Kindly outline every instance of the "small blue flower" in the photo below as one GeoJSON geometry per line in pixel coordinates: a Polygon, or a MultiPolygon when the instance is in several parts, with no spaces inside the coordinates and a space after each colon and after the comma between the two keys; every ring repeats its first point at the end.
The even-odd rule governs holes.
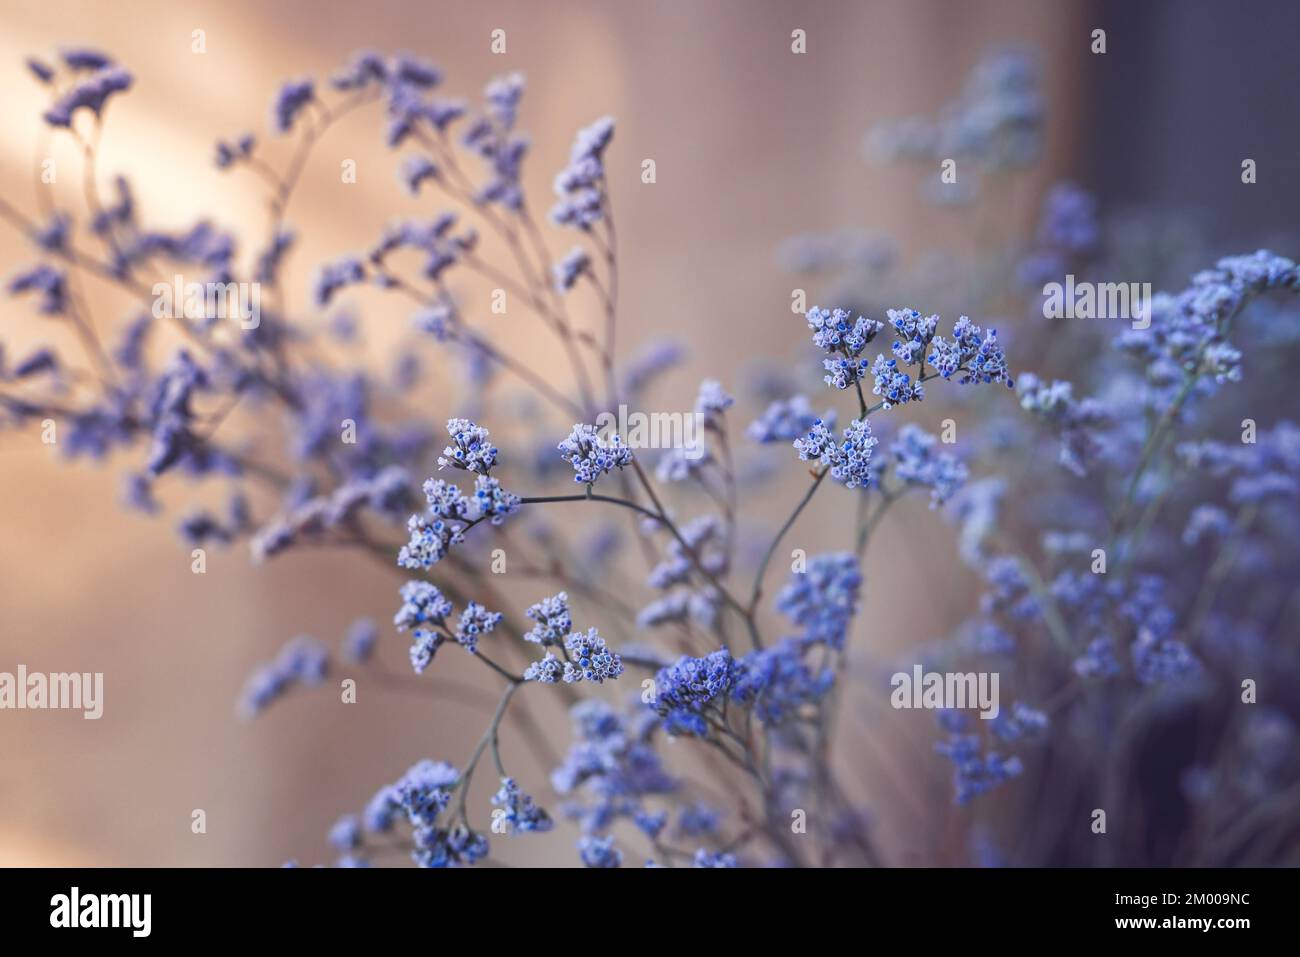
{"type": "Polygon", "coordinates": [[[882,406],[886,409],[912,401],[921,401],[925,396],[923,384],[898,368],[898,360],[894,358],[887,358],[881,353],[871,365],[871,373],[874,377],[874,385],[871,393],[881,398],[882,406]]]}
{"type": "Polygon", "coordinates": [[[660,669],[654,680],[654,695],[649,705],[665,720],[665,725],[671,732],[701,736],[707,735],[707,721],[705,714],[708,705],[717,701],[716,712],[741,675],[741,667],[724,647],[703,658],[683,656],[673,665],[660,669]]]}
{"type": "Polygon", "coordinates": [[[827,644],[834,648],[843,648],[849,625],[857,610],[857,602],[862,580],[856,556],[851,553],[826,553],[810,557],[805,571],[794,573],[777,598],[777,608],[805,630],[800,640],[806,644],[827,644]]]}
{"type": "Polygon", "coordinates": [[[492,799],[492,804],[504,810],[504,820],[518,832],[545,832],[552,829],[553,821],[545,810],[537,805],[531,796],[521,791],[516,781],[510,777],[503,777],[501,781],[501,787],[492,799]]]}
{"type": "Polygon", "coordinates": [[[621,470],[632,462],[632,451],[624,445],[621,436],[614,434],[606,441],[593,425],[575,424],[571,433],[558,447],[561,457],[573,467],[575,482],[588,485],[594,484],[599,477],[616,469],[621,470]]]}
{"type": "Polygon", "coordinates": [[[553,266],[553,286],[559,292],[566,292],[572,289],[580,278],[585,275],[589,275],[591,271],[591,260],[589,254],[581,247],[574,247],[561,261],[553,266]]]}
{"type": "Polygon", "coordinates": [[[560,592],[555,595],[544,599],[540,602],[529,607],[525,613],[527,617],[535,622],[534,626],[522,636],[525,640],[545,646],[560,645],[572,630],[572,620],[568,604],[568,593],[560,592]]]}
{"type": "Polygon", "coordinates": [[[338,850],[345,851],[356,849],[362,843],[362,833],[360,821],[356,816],[348,814],[339,818],[329,832],[329,843],[338,850]]]}
{"type": "Polygon", "coordinates": [[[446,447],[438,460],[439,469],[450,468],[461,469],[485,476],[489,474],[496,461],[498,450],[491,442],[488,430],[465,418],[451,418],[446,425],[453,444],[446,447]]]}
{"type": "Polygon", "coordinates": [[[851,489],[870,486],[871,481],[870,460],[877,440],[872,434],[869,420],[854,419],[844,431],[842,441],[837,442],[827,425],[818,418],[807,434],[793,443],[800,460],[816,462],[829,471],[832,477],[851,489]]]}
{"type": "Polygon", "coordinates": [[[295,685],[318,686],[324,681],[329,667],[328,651],[322,643],[310,636],[300,635],[287,642],[275,659],[259,667],[247,681],[241,700],[240,710],[250,717],[258,714],[295,685]]]}
{"type": "Polygon", "coordinates": [[[779,400],[772,402],[760,417],[752,422],[747,430],[747,436],[762,444],[794,440],[810,432],[818,424],[823,424],[828,431],[834,429],[836,418],[834,410],[829,410],[819,418],[813,413],[807,396],[797,395],[787,400],[779,400]]]}
{"type": "Polygon", "coordinates": [[[281,134],[289,132],[300,114],[315,97],[315,86],[311,78],[285,82],[277,93],[272,109],[272,125],[274,130],[281,134]]]}
{"type": "Polygon", "coordinates": [[[623,854],[614,844],[614,839],[610,837],[583,836],[579,839],[578,846],[580,857],[584,865],[590,868],[615,868],[621,866],[623,854]]]}
{"type": "Polygon", "coordinates": [[[623,673],[624,667],[620,656],[608,650],[604,640],[593,626],[585,634],[578,632],[569,635],[564,642],[566,656],[563,679],[566,683],[575,683],[584,680],[596,683],[615,679],[623,673]]]}
{"type": "Polygon", "coordinates": [[[693,859],[693,866],[697,868],[737,868],[736,858],[732,855],[724,852],[711,852],[701,847],[696,853],[693,859]]]}
{"type": "Polygon", "coordinates": [[[479,637],[491,633],[504,617],[502,613],[488,612],[481,604],[471,601],[461,613],[455,629],[454,636],[457,642],[472,654],[476,652],[479,637]]]}
{"type": "Polygon", "coordinates": [[[412,580],[403,585],[400,592],[403,604],[394,617],[394,624],[399,632],[413,626],[426,624],[438,627],[442,627],[453,612],[453,605],[436,586],[428,582],[417,580],[412,580]]]}
{"type": "Polygon", "coordinates": [[[365,663],[371,658],[378,638],[378,628],[371,619],[363,618],[352,623],[348,630],[344,641],[343,654],[345,659],[354,663],[365,663]]]}
{"type": "Polygon", "coordinates": [[[895,476],[907,484],[931,489],[931,508],[935,508],[947,502],[964,484],[969,474],[965,465],[953,455],[937,451],[939,439],[911,423],[907,423],[899,431],[890,449],[895,476]]]}
{"type": "Polygon", "coordinates": [[[474,496],[468,499],[467,517],[472,520],[488,519],[493,525],[500,525],[506,517],[516,512],[520,504],[520,497],[502,488],[497,479],[480,474],[476,479],[474,496]]]}

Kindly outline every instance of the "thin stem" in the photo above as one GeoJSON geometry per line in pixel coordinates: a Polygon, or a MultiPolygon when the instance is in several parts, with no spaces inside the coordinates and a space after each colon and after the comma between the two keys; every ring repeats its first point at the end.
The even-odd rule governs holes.
{"type": "Polygon", "coordinates": [[[765,574],[779,544],[812,498],[828,473],[829,469],[824,469],[819,472],[815,472],[813,481],[795,508],[780,529],[765,553],[757,571],[751,591],[748,607],[749,614],[753,615],[761,598],[763,581],[765,574]]]}
{"type": "Polygon", "coordinates": [[[495,749],[500,726],[512,697],[522,684],[521,680],[513,678],[504,691],[486,731],[480,739],[470,757],[458,786],[457,815],[461,823],[467,828],[469,827],[466,805],[467,798],[473,775],[482,756],[490,743],[495,749]]]}

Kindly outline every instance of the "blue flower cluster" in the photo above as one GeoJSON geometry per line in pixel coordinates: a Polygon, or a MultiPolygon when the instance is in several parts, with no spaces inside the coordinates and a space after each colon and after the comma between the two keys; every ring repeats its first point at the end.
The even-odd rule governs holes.
{"type": "Polygon", "coordinates": [[[786,640],[769,647],[751,652],[740,661],[740,673],[731,692],[731,698],[752,708],[754,714],[764,725],[779,726],[794,718],[805,705],[814,704],[829,692],[835,681],[835,672],[827,666],[817,670],[805,660],[805,647],[795,640],[786,640]]]}
{"type": "Polygon", "coordinates": [[[42,117],[49,126],[59,128],[71,128],[77,111],[84,109],[100,119],[109,97],[130,89],[134,81],[132,74],[114,63],[107,54],[87,49],[63,51],[61,58],[66,69],[61,77],[59,70],[35,58],[28,59],[28,68],[39,81],[53,87],[58,84],[62,91],[42,117]]]}
{"type": "Polygon", "coordinates": [[[963,725],[953,721],[950,716],[946,721],[949,738],[936,744],[936,751],[950,759],[954,766],[955,801],[959,805],[965,805],[978,796],[1023,773],[1023,764],[1017,756],[1005,757],[995,751],[982,751],[979,735],[964,732],[960,729],[963,725]]]}
{"type": "Polygon", "coordinates": [[[593,425],[575,424],[570,434],[558,447],[562,459],[570,464],[574,470],[574,480],[580,484],[593,485],[600,477],[616,469],[621,470],[632,462],[632,450],[624,445],[621,435],[613,434],[607,441],[593,425]]]}
{"type": "Polygon", "coordinates": [[[476,652],[479,637],[494,630],[503,618],[502,614],[487,611],[482,605],[472,601],[463,609],[453,630],[447,622],[454,611],[453,603],[433,584],[417,580],[406,583],[401,589],[402,604],[393,620],[398,631],[414,628],[410,656],[413,668],[418,673],[422,673],[431,662],[438,648],[448,640],[453,640],[472,654],[476,652]]]}
{"type": "Polygon", "coordinates": [[[824,421],[816,419],[807,434],[792,443],[801,461],[815,461],[834,478],[850,489],[869,486],[872,479],[870,464],[873,450],[877,443],[867,418],[853,420],[844,430],[842,440],[837,441],[824,421]]]}
{"type": "Polygon", "coordinates": [[[488,855],[489,843],[486,837],[461,824],[452,825],[441,819],[454,793],[461,784],[460,772],[450,764],[425,759],[413,764],[398,781],[379,790],[368,804],[362,817],[365,828],[372,833],[388,833],[403,817],[411,827],[413,847],[411,856],[419,867],[436,868],[472,865],[488,855]]]}
{"type": "Polygon", "coordinates": [[[597,683],[618,678],[624,670],[620,656],[607,650],[604,639],[600,636],[596,628],[592,627],[585,633],[574,632],[565,639],[564,647],[567,655],[564,680],[571,683],[582,680],[597,683]]]}
{"type": "Polygon", "coordinates": [[[825,644],[838,650],[844,646],[850,624],[856,612],[862,577],[856,556],[851,553],[827,553],[809,557],[805,571],[796,571],[777,598],[777,608],[803,630],[798,639],[805,644],[825,644]]]}
{"type": "Polygon", "coordinates": [[[529,607],[524,614],[536,623],[523,637],[525,640],[545,646],[560,645],[572,630],[572,619],[568,604],[568,595],[562,591],[529,607]]]}
{"type": "Polygon", "coordinates": [[[928,360],[945,380],[960,371],[964,373],[958,381],[963,384],[1002,382],[1009,388],[1014,388],[1014,380],[1010,377],[1004,352],[998,342],[995,328],[986,332],[963,315],[954,324],[951,340],[946,340],[941,336],[934,338],[928,360]]]}
{"type": "Polygon", "coordinates": [[[825,383],[837,389],[845,389],[865,378],[869,364],[860,354],[884,327],[882,323],[859,316],[854,321],[847,310],[837,308],[829,311],[815,306],[805,316],[808,327],[813,331],[813,343],[829,355],[822,361],[826,370],[825,383]]]}
{"type": "Polygon", "coordinates": [[[555,178],[554,191],[558,198],[550,214],[552,221],[559,225],[588,231],[603,218],[605,169],[602,157],[613,137],[614,120],[606,116],[579,131],[572,146],[569,163],[555,178]]]}
{"type": "Polygon", "coordinates": [[[651,737],[660,724],[653,712],[643,711],[636,717],[625,716],[600,699],[588,699],[575,704],[571,711],[575,739],[562,763],[551,775],[551,783],[558,794],[576,796],[562,808],[566,816],[578,822],[585,835],[603,835],[619,820],[644,819],[647,798],[671,794],[679,788],[679,782],[665,770],[651,737]]]}
{"type": "Polygon", "coordinates": [[[257,668],[246,684],[241,700],[240,710],[246,715],[255,716],[296,685],[319,686],[328,674],[328,653],[324,645],[315,638],[303,635],[290,639],[274,660],[257,668]]]}
{"type": "Polygon", "coordinates": [[[1023,167],[1035,161],[1041,153],[1047,114],[1037,59],[1032,53],[1018,49],[1002,49],[984,56],[971,71],[959,95],[932,116],[918,116],[878,123],[865,138],[869,153],[884,161],[922,163],[930,170],[947,160],[963,161],[966,171],[957,183],[930,183],[923,195],[938,204],[971,202],[977,194],[981,175],[1023,167]]]}
{"type": "Polygon", "coordinates": [[[1094,398],[1075,399],[1071,383],[1058,380],[1048,383],[1033,374],[1026,374],[1020,378],[1019,398],[1021,406],[1058,432],[1061,443],[1059,459],[1062,465],[1076,475],[1085,475],[1090,467],[1100,461],[1106,440],[1102,433],[1115,423],[1115,415],[1104,403],[1094,398]]]}
{"type": "Polygon", "coordinates": [[[533,798],[521,790],[515,780],[509,776],[501,779],[501,787],[492,799],[492,804],[502,810],[502,819],[517,832],[545,832],[552,829],[553,821],[545,810],[536,804],[533,798]]]}
{"type": "Polygon", "coordinates": [[[938,439],[912,423],[908,423],[900,429],[890,448],[893,474],[907,485],[929,488],[931,492],[931,508],[936,508],[950,500],[962,486],[969,476],[966,466],[954,455],[937,451],[938,439]]]}
{"type": "Polygon", "coordinates": [[[453,418],[448,421],[446,428],[453,441],[438,458],[438,469],[451,467],[469,471],[487,477],[496,461],[498,450],[491,442],[488,430],[479,426],[467,419],[453,418]]]}
{"type": "Polygon", "coordinates": [[[836,416],[834,410],[828,410],[819,417],[814,413],[806,396],[796,395],[786,400],[776,400],[769,405],[758,419],[754,420],[747,429],[747,435],[756,442],[765,444],[791,441],[808,433],[820,423],[829,431],[835,428],[836,416]]]}
{"type": "Polygon", "coordinates": [[[740,666],[725,648],[702,658],[683,656],[674,664],[659,670],[654,680],[654,690],[651,706],[663,719],[665,731],[674,735],[708,736],[708,705],[715,702],[713,711],[719,714],[721,705],[740,675],[740,666]]]}
{"type": "Polygon", "coordinates": [[[470,601],[462,611],[455,627],[454,635],[455,641],[472,654],[477,653],[477,642],[480,637],[493,631],[503,618],[503,614],[498,612],[490,612],[483,606],[476,602],[470,601]]]}

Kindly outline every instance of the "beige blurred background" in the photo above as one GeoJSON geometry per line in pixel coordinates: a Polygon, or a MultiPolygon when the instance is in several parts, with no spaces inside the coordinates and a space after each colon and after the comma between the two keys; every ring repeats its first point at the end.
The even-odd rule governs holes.
{"type": "MultiPolygon", "coordinates": [[[[729,381],[744,358],[790,355],[802,334],[788,312],[792,279],[775,265],[774,250],[790,234],[860,225],[894,234],[908,250],[942,235],[958,248],[974,241],[958,213],[926,207],[909,177],[862,161],[860,139],[872,122],[940,107],[988,47],[1022,41],[1040,49],[1051,109],[1043,177],[1065,171],[1080,132],[1066,123],[1083,45],[1085,4],[1015,2],[482,2],[31,2],[0,1],[0,190],[29,215],[36,211],[31,169],[46,140],[38,117],[44,101],[21,61],[75,43],[105,48],[136,75],[136,87],[111,105],[100,170],[131,173],[147,220],[178,227],[206,212],[225,225],[263,230],[264,213],[256,180],[212,168],[212,141],[251,128],[264,135],[271,96],[285,77],[328,74],[359,47],[412,51],[444,66],[448,91],[473,98],[495,74],[518,69],[530,80],[521,122],[534,138],[526,185],[546,197],[575,129],[608,112],[619,120],[610,164],[622,259],[621,355],[652,339],[671,335],[691,344],[692,361],[665,385],[682,408],[706,373],[729,381]],[[637,176],[642,157],[655,158],[659,182],[644,187],[637,176]],[[808,55],[789,54],[790,30],[808,31],[808,55]],[[489,33],[507,30],[508,55],[489,53],[489,33]],[[194,29],[206,30],[206,54],[189,52],[194,29]]],[[[0,669],[104,671],[107,707],[99,722],[60,712],[0,712],[0,865],[276,865],[287,858],[327,862],[327,827],[421,756],[464,762],[485,717],[458,704],[385,693],[363,684],[358,705],[343,708],[332,691],[293,695],[253,724],[236,719],[233,704],[250,669],[299,631],[336,643],[350,620],[367,614],[385,623],[395,607],[394,575],[346,555],[302,554],[253,570],[242,547],[211,554],[206,576],[193,575],[169,517],[147,521],[118,507],[123,464],[67,467],[34,435],[0,435],[0,669]],[[206,810],[207,835],[190,834],[191,811],[206,810]]],[[[419,211],[399,189],[374,110],[351,117],[321,144],[287,215],[302,237],[287,280],[299,309],[312,263],[365,246],[388,218],[419,211]],[[345,157],[358,161],[358,184],[343,187],[336,172],[345,157]]],[[[838,760],[847,781],[891,828],[918,837],[895,751],[854,745],[871,727],[850,717],[838,760]]],[[[410,310],[365,299],[360,347],[365,362],[388,363],[410,310]]],[[[948,557],[948,605],[921,600],[909,614],[918,629],[939,634],[974,600],[968,573],[948,557]]],[[[493,856],[505,861],[576,864],[567,826],[549,836],[496,842],[493,856]]],[[[914,561],[880,562],[867,567],[867,597],[920,598],[914,561]]],[[[10,348],[56,340],[23,303],[0,299],[0,331],[10,348]]],[[[950,532],[922,508],[905,513],[890,533],[946,549],[950,532]]],[[[835,525],[834,502],[824,495],[795,532],[812,549],[835,525]]],[[[27,245],[7,227],[0,229],[0,274],[32,258],[27,245]]],[[[504,748],[522,778],[540,779],[518,736],[507,733],[504,748]]],[[[384,628],[384,659],[401,668],[405,642],[384,628]]],[[[798,475],[755,513],[792,503],[798,475]]],[[[445,653],[437,664],[470,681],[481,677],[445,653]]],[[[100,328],[118,324],[125,308],[105,299],[100,328]]],[[[1014,232],[1033,208],[1026,201],[1001,226],[1014,232]]],[[[552,711],[551,741],[567,741],[567,724],[552,711]]],[[[520,335],[518,345],[541,358],[549,347],[520,335]]],[[[910,860],[906,841],[890,849],[895,863],[910,860]]],[[[937,787],[946,788],[946,769],[932,761],[937,787]]],[[[448,412],[430,401],[431,421],[448,412]]]]}

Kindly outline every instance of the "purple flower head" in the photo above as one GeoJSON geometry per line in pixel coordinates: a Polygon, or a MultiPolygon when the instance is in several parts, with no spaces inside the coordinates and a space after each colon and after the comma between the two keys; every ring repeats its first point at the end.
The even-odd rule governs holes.
{"type": "Polygon", "coordinates": [[[368,804],[362,816],[362,822],[366,830],[377,833],[390,832],[401,818],[411,827],[413,859],[419,867],[453,867],[471,865],[487,855],[489,848],[486,838],[462,825],[452,825],[441,819],[462,779],[457,769],[445,762],[422,760],[411,766],[398,781],[379,790],[368,804]]]}
{"type": "Polygon", "coordinates": [[[33,57],[29,57],[24,61],[29,71],[38,81],[44,84],[48,84],[55,76],[55,69],[50,66],[43,61],[33,57]]]}
{"type": "Polygon", "coordinates": [[[828,432],[835,428],[836,416],[834,410],[829,410],[819,418],[813,413],[807,396],[796,395],[787,400],[777,400],[771,403],[761,416],[750,424],[747,430],[747,436],[760,443],[788,442],[811,432],[820,422],[828,432]]]}
{"type": "Polygon", "coordinates": [[[1046,713],[1029,707],[1021,702],[1015,702],[1009,711],[1004,711],[991,721],[991,732],[1001,740],[1008,742],[1018,741],[1027,738],[1037,738],[1046,733],[1050,725],[1050,719],[1046,713]]]}
{"type": "Polygon", "coordinates": [[[808,558],[806,570],[794,573],[789,582],[777,597],[777,608],[804,630],[800,640],[806,644],[825,643],[836,649],[843,647],[850,623],[857,610],[857,602],[862,580],[856,556],[850,553],[825,553],[808,558]]]}
{"type": "Polygon", "coordinates": [[[476,479],[474,495],[468,498],[467,517],[473,521],[488,519],[493,525],[500,525],[506,517],[516,512],[520,504],[520,497],[502,488],[497,479],[479,474],[476,479]]]}
{"type": "Polygon", "coordinates": [[[354,815],[344,815],[338,819],[329,832],[329,843],[338,850],[344,851],[356,849],[362,843],[362,832],[360,820],[354,815]]]}
{"type": "Polygon", "coordinates": [[[846,389],[865,378],[868,371],[868,362],[861,354],[866,345],[875,339],[884,326],[880,322],[860,316],[852,320],[850,311],[838,308],[831,310],[814,307],[805,314],[806,323],[813,333],[813,342],[828,355],[822,362],[826,371],[825,382],[836,389],[846,389]]]}
{"type": "Polygon", "coordinates": [[[589,254],[581,247],[575,246],[561,261],[553,266],[553,286],[559,292],[566,292],[572,289],[580,277],[591,274],[591,260],[589,254]]]}
{"type": "Polygon", "coordinates": [[[576,683],[584,680],[599,684],[606,680],[614,680],[623,673],[624,667],[620,656],[608,650],[604,640],[599,634],[596,628],[592,627],[586,633],[576,632],[569,635],[564,642],[566,657],[563,679],[566,683],[576,683]]]}
{"type": "Polygon", "coordinates": [[[523,635],[524,640],[546,646],[559,646],[572,630],[572,620],[568,604],[568,593],[560,592],[528,608],[525,614],[530,619],[535,622],[534,626],[523,635]]]}
{"type": "Polygon", "coordinates": [[[446,640],[444,635],[440,632],[433,632],[423,628],[414,630],[412,637],[412,645],[409,650],[409,656],[413,670],[418,674],[422,674],[432,661],[438,649],[446,640]]]}
{"type": "Polygon", "coordinates": [[[707,428],[719,428],[723,413],[734,404],[734,398],[725,391],[720,382],[714,379],[706,379],[701,383],[695,406],[695,412],[703,416],[707,428]]]}
{"type": "Polygon", "coordinates": [[[280,135],[291,131],[296,121],[308,104],[315,99],[315,83],[312,79],[289,80],[280,87],[272,106],[272,128],[280,135]]]}
{"type": "Polygon", "coordinates": [[[358,90],[374,83],[384,83],[388,78],[388,68],[384,58],[381,54],[371,51],[360,51],[353,56],[347,65],[332,76],[330,85],[339,90],[358,90]]]}
{"type": "Polygon", "coordinates": [[[922,400],[925,394],[923,384],[898,368],[898,360],[894,358],[887,358],[881,353],[872,364],[870,370],[875,379],[872,394],[881,398],[883,408],[889,408],[909,402],[922,400]]]}
{"type": "Polygon", "coordinates": [[[604,171],[603,155],[613,136],[614,120],[606,116],[578,132],[572,147],[569,164],[555,177],[554,190],[558,198],[550,213],[551,220],[558,225],[589,230],[604,217],[604,171]]]}
{"type": "Polygon", "coordinates": [[[355,620],[350,626],[346,634],[343,645],[343,655],[346,660],[353,663],[365,663],[372,657],[378,638],[378,629],[373,620],[366,618],[355,620]]]}
{"type": "Polygon", "coordinates": [[[404,568],[426,570],[445,556],[452,546],[464,542],[464,527],[462,523],[435,517],[428,519],[417,514],[409,517],[407,529],[410,541],[400,549],[397,563],[404,568]]]}
{"type": "Polygon", "coordinates": [[[441,83],[443,76],[441,69],[429,61],[407,54],[398,54],[393,59],[389,69],[392,82],[399,84],[405,84],[423,89],[430,89],[441,83]]]}
{"type": "Polygon", "coordinates": [[[1018,757],[1004,757],[996,752],[981,752],[979,737],[973,734],[953,733],[947,741],[936,744],[936,751],[948,757],[954,764],[954,782],[955,800],[958,805],[965,805],[976,797],[992,790],[1001,784],[1022,773],[1024,767],[1018,757]]]}
{"type": "Polygon", "coordinates": [[[453,613],[453,605],[436,586],[426,581],[412,580],[403,585],[399,593],[403,603],[394,617],[394,624],[398,631],[403,631],[410,627],[421,625],[444,626],[447,618],[453,613]]]}
{"type": "Polygon", "coordinates": [[[799,714],[801,709],[820,700],[834,684],[834,672],[829,668],[818,670],[804,661],[805,649],[798,641],[787,640],[768,648],[754,651],[741,660],[739,676],[732,692],[732,698],[753,708],[754,713],[765,725],[780,725],[799,714]]]}
{"type": "Polygon", "coordinates": [[[274,660],[259,667],[248,680],[241,698],[240,709],[246,716],[255,716],[295,685],[317,686],[325,680],[329,665],[327,648],[316,639],[303,635],[288,641],[274,660]]]}
{"type": "Polygon", "coordinates": [[[77,82],[62,95],[42,116],[48,125],[55,127],[71,127],[76,111],[80,109],[88,109],[98,118],[102,113],[108,98],[114,94],[128,90],[133,82],[132,74],[118,67],[106,67],[77,82]]]}
{"type": "Polygon", "coordinates": [[[654,680],[654,695],[650,705],[663,720],[665,728],[670,734],[708,736],[709,705],[715,714],[719,714],[722,702],[742,675],[742,667],[725,648],[702,658],[683,656],[673,665],[660,669],[654,680]]]}
{"type": "Polygon", "coordinates": [[[101,51],[90,48],[69,48],[61,51],[60,56],[68,68],[75,71],[96,71],[104,69],[112,65],[113,61],[109,55],[101,51]]]}
{"type": "Polygon", "coordinates": [[[431,159],[422,154],[416,154],[407,158],[399,172],[399,178],[409,193],[414,196],[419,195],[421,186],[424,182],[437,180],[439,173],[439,168],[431,159]]]}
{"type": "Polygon", "coordinates": [[[616,469],[620,470],[632,463],[632,451],[624,445],[621,436],[614,434],[607,440],[599,434],[595,426],[584,424],[575,424],[571,433],[558,447],[561,457],[573,467],[575,482],[588,485],[594,484],[599,477],[616,469]]]}
{"type": "Polygon", "coordinates": [[[906,366],[916,364],[935,335],[939,319],[936,315],[924,316],[914,308],[888,309],[887,316],[896,337],[895,341],[891,346],[891,351],[899,363],[906,366]]]}
{"type": "Polygon", "coordinates": [[[477,650],[477,642],[480,637],[493,631],[503,618],[503,613],[488,612],[481,604],[471,601],[462,612],[456,625],[454,635],[457,642],[473,655],[477,650]]]}
{"type": "Polygon", "coordinates": [[[67,303],[66,275],[63,270],[44,264],[40,264],[25,272],[17,275],[10,279],[8,289],[11,294],[19,295],[35,291],[40,297],[38,308],[41,313],[48,315],[57,315],[65,312],[67,303]]]}
{"type": "Polygon", "coordinates": [[[323,265],[317,273],[312,290],[312,298],[318,308],[326,308],[340,289],[363,282],[366,278],[366,270],[361,260],[354,256],[347,256],[333,263],[323,265]]]}
{"type": "Polygon", "coordinates": [[[483,476],[488,475],[496,461],[498,449],[491,444],[488,430],[476,425],[468,419],[455,418],[448,420],[447,429],[453,443],[446,447],[438,460],[439,469],[451,467],[476,473],[483,476]]]}
{"type": "Polygon", "coordinates": [[[532,797],[520,789],[516,781],[510,777],[502,777],[500,790],[492,797],[492,804],[503,811],[501,819],[517,832],[545,832],[552,829],[553,821],[545,810],[537,805],[532,797]]]}
{"type": "Polygon", "coordinates": [[[1009,374],[1005,355],[997,341],[996,330],[990,329],[986,333],[963,315],[954,325],[951,341],[938,337],[933,342],[928,360],[942,377],[948,378],[960,371],[964,373],[958,381],[963,384],[1001,382],[1013,389],[1014,383],[1009,374]]]}
{"type": "Polygon", "coordinates": [[[583,836],[579,840],[578,846],[580,858],[585,866],[591,868],[616,868],[622,865],[623,854],[614,844],[614,839],[610,837],[583,836]]]}
{"type": "Polygon", "coordinates": [[[938,439],[914,424],[908,423],[900,429],[890,449],[894,475],[907,484],[931,489],[931,509],[944,504],[961,488],[969,475],[965,465],[952,454],[937,451],[938,439]]]}
{"type": "Polygon", "coordinates": [[[723,852],[713,852],[701,847],[694,855],[692,866],[696,868],[737,868],[737,862],[734,855],[723,852]]]}
{"type": "Polygon", "coordinates": [[[542,659],[530,663],[525,670],[523,677],[525,681],[534,681],[545,684],[554,684],[564,679],[565,670],[564,663],[552,653],[548,651],[542,659]]]}
{"type": "Polygon", "coordinates": [[[215,146],[215,164],[218,169],[227,169],[250,157],[256,144],[254,136],[250,133],[244,133],[231,143],[220,139],[215,146]]]}
{"type": "Polygon", "coordinates": [[[680,363],[685,358],[686,352],[679,343],[669,340],[652,343],[631,359],[625,367],[623,381],[624,391],[631,396],[635,396],[643,392],[650,383],[664,373],[680,363]]]}
{"type": "Polygon", "coordinates": [[[45,226],[39,227],[32,232],[32,240],[41,248],[48,252],[60,253],[67,251],[67,246],[72,223],[71,217],[61,211],[54,211],[45,226]]]}
{"type": "Polygon", "coordinates": [[[832,477],[850,489],[868,486],[871,481],[870,462],[877,440],[872,434],[868,419],[854,419],[844,431],[842,441],[838,442],[825,423],[817,418],[807,434],[793,443],[800,460],[817,462],[825,469],[829,469],[832,477]]]}

